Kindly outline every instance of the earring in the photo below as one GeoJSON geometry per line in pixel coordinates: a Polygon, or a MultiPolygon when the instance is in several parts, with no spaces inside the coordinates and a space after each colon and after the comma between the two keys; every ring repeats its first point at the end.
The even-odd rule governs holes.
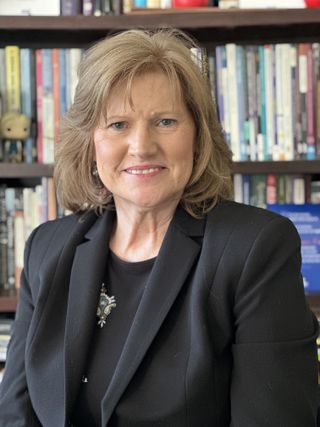
{"type": "Polygon", "coordinates": [[[95,162],[92,168],[92,174],[94,177],[98,177],[98,171],[96,163],[95,162]]]}

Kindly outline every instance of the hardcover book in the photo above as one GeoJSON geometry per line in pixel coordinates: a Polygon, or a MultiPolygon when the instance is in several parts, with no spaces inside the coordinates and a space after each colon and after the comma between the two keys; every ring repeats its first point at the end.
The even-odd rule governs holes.
{"type": "Polygon", "coordinates": [[[306,204],[302,205],[288,204],[275,204],[273,205],[268,205],[268,209],[287,217],[295,224],[301,238],[302,250],[302,273],[305,291],[307,293],[318,293],[320,290],[320,205],[316,204],[306,204]]]}

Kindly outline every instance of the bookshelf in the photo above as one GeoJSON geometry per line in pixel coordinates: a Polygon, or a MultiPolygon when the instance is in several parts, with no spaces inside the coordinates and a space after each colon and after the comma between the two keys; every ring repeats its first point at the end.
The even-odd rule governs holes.
{"type": "MultiPolygon", "coordinates": [[[[213,47],[218,44],[232,42],[243,44],[252,44],[286,42],[305,42],[316,41],[320,39],[320,9],[258,10],[221,10],[217,8],[198,8],[200,9],[147,10],[134,11],[125,15],[114,16],[88,17],[80,15],[74,16],[41,17],[37,16],[0,16],[0,47],[10,44],[16,44],[22,47],[87,47],[93,42],[113,32],[131,28],[163,26],[177,27],[186,30],[207,47],[213,47]]],[[[242,174],[273,173],[283,173],[320,174],[320,159],[310,160],[248,162],[235,162],[233,172],[242,174]]],[[[34,164],[10,164],[0,163],[0,179],[39,178],[43,176],[52,176],[53,169],[52,165],[34,164]]],[[[0,297],[0,312],[11,312],[15,310],[17,298],[0,297]]],[[[308,299],[311,305],[320,309],[320,296],[314,295],[308,299]]]]}

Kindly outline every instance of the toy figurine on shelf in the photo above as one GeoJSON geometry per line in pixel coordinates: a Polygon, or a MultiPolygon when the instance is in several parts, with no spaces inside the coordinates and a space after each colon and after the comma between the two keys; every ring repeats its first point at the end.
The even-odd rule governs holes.
{"type": "Polygon", "coordinates": [[[25,115],[20,113],[12,112],[8,112],[3,115],[0,122],[0,127],[1,137],[3,141],[3,162],[23,162],[23,141],[29,137],[30,131],[30,119],[25,115]]]}

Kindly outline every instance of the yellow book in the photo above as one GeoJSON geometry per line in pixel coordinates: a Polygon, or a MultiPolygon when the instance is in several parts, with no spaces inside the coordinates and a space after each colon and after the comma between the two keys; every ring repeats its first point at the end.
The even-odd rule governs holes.
{"type": "Polygon", "coordinates": [[[20,87],[20,54],[18,46],[9,46],[11,45],[5,47],[6,76],[6,98],[7,102],[6,109],[7,112],[20,112],[21,108],[20,87]]]}

